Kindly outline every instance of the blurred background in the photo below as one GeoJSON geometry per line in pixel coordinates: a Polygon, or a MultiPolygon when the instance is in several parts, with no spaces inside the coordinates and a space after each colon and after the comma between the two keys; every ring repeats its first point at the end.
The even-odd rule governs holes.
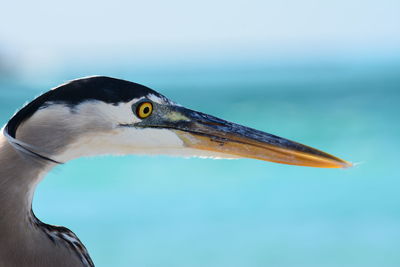
{"type": "Polygon", "coordinates": [[[270,266],[400,266],[400,177],[398,173],[400,77],[400,2],[396,0],[368,1],[349,0],[327,1],[210,1],[63,1],[38,0],[29,2],[11,1],[2,4],[0,22],[0,120],[3,125],[22,104],[55,86],[75,78],[91,75],[107,75],[142,83],[157,90],[182,105],[310,145],[356,163],[356,167],[344,170],[317,169],[281,165],[252,160],[213,160],[131,156],[77,159],[53,170],[39,186],[34,199],[34,212],[44,222],[68,227],[76,233],[88,248],[96,266],[184,266],[247,267],[270,266]]]}

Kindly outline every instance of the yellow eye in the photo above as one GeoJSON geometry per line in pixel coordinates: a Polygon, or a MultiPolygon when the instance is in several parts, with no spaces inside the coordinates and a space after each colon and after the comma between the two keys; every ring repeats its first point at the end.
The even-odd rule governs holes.
{"type": "Polygon", "coordinates": [[[151,115],[153,110],[153,106],[152,103],[148,102],[144,102],[140,104],[139,104],[136,110],[136,113],[138,117],[142,119],[146,118],[151,115]]]}

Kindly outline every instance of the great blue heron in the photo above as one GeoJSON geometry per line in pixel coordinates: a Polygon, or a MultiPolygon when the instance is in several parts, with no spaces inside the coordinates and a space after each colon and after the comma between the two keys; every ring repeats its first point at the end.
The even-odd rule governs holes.
{"type": "Polygon", "coordinates": [[[244,157],[295,165],[334,168],[349,167],[350,163],[315,149],[269,134],[226,121],[209,115],[184,108],[151,89],[135,83],[108,77],[99,76],[74,80],[49,91],[32,101],[15,114],[3,129],[3,134],[0,138],[0,266],[59,267],[94,266],[86,249],[74,233],[66,228],[45,224],[35,217],[31,207],[35,188],[47,172],[57,165],[78,157],[102,154],[169,154],[187,156],[199,156],[225,158],[239,158],[244,157]]]}

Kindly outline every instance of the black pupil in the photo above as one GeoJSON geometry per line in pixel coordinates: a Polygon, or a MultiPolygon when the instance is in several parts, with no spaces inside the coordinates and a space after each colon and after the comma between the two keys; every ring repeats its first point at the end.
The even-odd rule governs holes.
{"type": "Polygon", "coordinates": [[[150,108],[149,107],[145,107],[143,110],[144,114],[148,114],[150,112],[150,108]]]}

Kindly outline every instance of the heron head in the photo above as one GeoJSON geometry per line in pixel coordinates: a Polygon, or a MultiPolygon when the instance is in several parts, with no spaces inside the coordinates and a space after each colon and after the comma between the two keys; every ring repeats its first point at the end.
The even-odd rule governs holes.
{"type": "Polygon", "coordinates": [[[104,154],[164,154],[182,156],[194,156],[224,158],[250,158],[294,165],[337,168],[348,167],[350,163],[318,150],[283,138],[233,123],[199,112],[184,108],[151,89],[135,83],[107,77],[92,77],[75,80],[60,86],[38,97],[14,115],[5,128],[6,135],[23,146],[29,146],[32,151],[60,162],[64,162],[77,157],[104,154]]]}

